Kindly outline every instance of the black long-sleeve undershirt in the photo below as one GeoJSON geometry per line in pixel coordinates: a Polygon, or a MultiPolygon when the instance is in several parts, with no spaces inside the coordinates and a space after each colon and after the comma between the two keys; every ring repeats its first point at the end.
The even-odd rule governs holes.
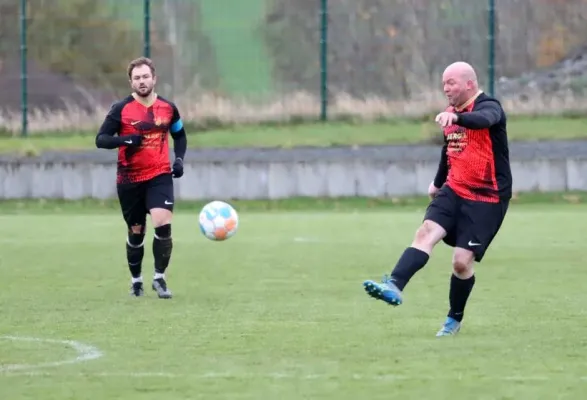
{"type": "Polygon", "coordinates": [[[474,130],[481,129],[487,129],[496,124],[501,120],[501,109],[499,105],[496,101],[486,100],[487,101],[480,102],[474,111],[463,113],[458,113],[458,118],[455,124],[465,128],[474,130]]]}
{"type": "Polygon", "coordinates": [[[114,149],[124,145],[124,138],[120,136],[114,136],[120,129],[120,121],[115,117],[115,113],[120,111],[116,109],[117,105],[115,105],[106,116],[99,130],[95,139],[95,143],[97,148],[109,149],[114,149]]]}
{"type": "Polygon", "coordinates": [[[182,160],[184,159],[187,149],[187,137],[183,126],[178,132],[171,133],[174,143],[174,147],[175,159],[179,158],[182,160]]]}

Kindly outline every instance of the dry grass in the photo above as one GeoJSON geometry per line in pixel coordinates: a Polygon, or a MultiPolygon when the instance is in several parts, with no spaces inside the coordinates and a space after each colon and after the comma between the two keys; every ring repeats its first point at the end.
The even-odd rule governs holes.
{"type": "MultiPolygon", "coordinates": [[[[316,120],[320,113],[320,99],[308,93],[298,92],[270,102],[259,104],[246,99],[232,99],[206,93],[196,98],[176,98],[176,103],[180,109],[184,122],[205,128],[236,124],[285,123],[294,120],[316,120]]],[[[446,103],[441,94],[429,92],[421,94],[420,98],[405,101],[389,100],[373,96],[360,99],[354,98],[344,93],[336,95],[330,100],[328,111],[330,120],[345,119],[352,119],[365,122],[393,118],[425,118],[443,109],[446,103]]],[[[34,134],[68,132],[95,131],[102,121],[108,110],[100,106],[91,112],[84,111],[72,104],[67,110],[56,112],[45,112],[41,110],[30,110],[29,115],[29,133],[34,134]]],[[[501,101],[510,115],[539,115],[560,116],[587,111],[587,98],[578,98],[570,94],[554,97],[534,92],[529,100],[509,98],[501,101]]],[[[0,130],[16,135],[21,131],[21,113],[0,113],[0,130]]]]}

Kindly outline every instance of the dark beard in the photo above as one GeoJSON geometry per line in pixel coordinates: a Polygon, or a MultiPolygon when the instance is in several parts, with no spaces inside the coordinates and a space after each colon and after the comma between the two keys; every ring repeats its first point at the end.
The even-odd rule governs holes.
{"type": "Polygon", "coordinates": [[[142,98],[146,98],[147,97],[152,93],[153,89],[153,87],[143,94],[141,94],[140,89],[138,90],[134,90],[134,91],[137,95],[138,96],[142,98]]]}

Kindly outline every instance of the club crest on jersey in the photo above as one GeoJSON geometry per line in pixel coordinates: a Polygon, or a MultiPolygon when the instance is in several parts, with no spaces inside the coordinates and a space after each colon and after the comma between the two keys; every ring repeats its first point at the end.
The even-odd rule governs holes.
{"type": "Polygon", "coordinates": [[[160,118],[162,117],[157,117],[154,121],[154,123],[157,127],[164,126],[168,125],[170,121],[168,119],[160,118]]]}

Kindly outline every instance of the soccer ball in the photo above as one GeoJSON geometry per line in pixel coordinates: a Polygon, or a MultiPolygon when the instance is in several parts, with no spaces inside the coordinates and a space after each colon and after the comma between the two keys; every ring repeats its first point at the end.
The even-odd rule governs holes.
{"type": "Polygon", "coordinates": [[[215,241],[223,241],[228,239],[234,235],[237,231],[239,223],[239,218],[235,209],[227,203],[220,201],[212,201],[205,205],[200,212],[199,217],[199,223],[201,232],[209,239],[215,241]]]}

